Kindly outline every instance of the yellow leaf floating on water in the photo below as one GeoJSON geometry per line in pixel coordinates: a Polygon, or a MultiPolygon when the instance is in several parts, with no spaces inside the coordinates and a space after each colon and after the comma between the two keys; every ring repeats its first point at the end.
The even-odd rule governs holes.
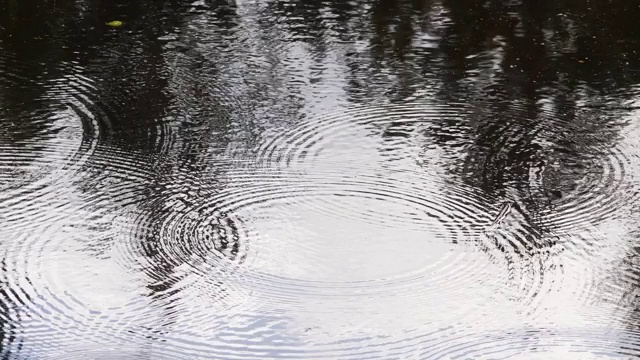
{"type": "Polygon", "coordinates": [[[107,22],[106,25],[114,27],[118,27],[124,24],[123,23],[123,22],[118,20],[114,20],[114,21],[107,22]]]}

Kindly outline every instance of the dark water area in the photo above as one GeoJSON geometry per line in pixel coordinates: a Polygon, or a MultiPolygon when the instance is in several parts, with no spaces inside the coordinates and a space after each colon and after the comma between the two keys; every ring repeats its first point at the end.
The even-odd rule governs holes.
{"type": "Polygon", "coordinates": [[[640,357],[640,5],[628,0],[580,1],[369,0],[365,1],[203,0],[197,1],[0,0],[0,359],[587,359],[640,357]]]}

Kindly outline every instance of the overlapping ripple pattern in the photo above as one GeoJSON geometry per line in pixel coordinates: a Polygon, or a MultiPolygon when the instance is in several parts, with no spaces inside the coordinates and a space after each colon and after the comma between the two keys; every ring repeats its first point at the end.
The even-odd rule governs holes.
{"type": "MultiPolygon", "coordinates": [[[[45,356],[49,347],[34,346],[46,338],[52,349],[71,339],[84,337],[87,341],[75,343],[81,349],[102,337],[102,344],[123,336],[121,327],[108,327],[116,318],[126,319],[124,307],[112,307],[106,297],[97,303],[91,300],[92,281],[76,277],[81,273],[95,281],[104,276],[117,276],[109,266],[83,252],[90,247],[87,240],[99,245],[94,248],[96,256],[108,257],[108,242],[113,237],[108,222],[110,215],[104,207],[99,211],[92,207],[92,199],[76,191],[77,182],[86,175],[86,169],[97,147],[98,140],[110,120],[98,100],[95,82],[78,63],[63,63],[52,69],[45,64],[28,63],[4,51],[0,57],[0,84],[10,92],[3,95],[0,137],[0,185],[2,189],[0,197],[3,264],[2,281],[3,306],[2,317],[8,323],[3,348],[7,355],[19,349],[25,358],[45,356]]],[[[117,286],[104,291],[118,291],[117,286]]]]}
{"type": "Polygon", "coordinates": [[[58,196],[57,192],[73,181],[74,174],[78,172],[95,147],[96,140],[104,126],[99,124],[106,120],[104,113],[97,111],[97,100],[93,98],[95,91],[93,80],[83,74],[83,68],[73,63],[63,64],[55,71],[60,73],[59,77],[37,79],[28,73],[28,69],[33,71],[34,64],[23,64],[6,52],[0,60],[2,83],[18,95],[16,99],[5,97],[7,101],[14,100],[18,102],[4,104],[3,127],[0,133],[2,140],[0,162],[2,180],[0,202],[7,210],[2,215],[7,220],[32,216],[43,202],[52,202],[58,196]]]}
{"type": "MultiPolygon", "coordinates": [[[[493,33],[477,50],[454,32],[467,18],[457,19],[451,3],[363,2],[361,11],[354,3],[271,1],[203,1],[159,9],[147,2],[112,4],[89,15],[92,2],[76,4],[83,16],[54,22],[61,32],[72,25],[88,30],[76,38],[97,42],[78,51],[72,40],[53,50],[51,64],[20,57],[17,43],[0,33],[0,358],[13,359],[371,359],[640,358],[638,287],[640,276],[637,220],[640,171],[640,115],[633,100],[640,92],[631,86],[600,105],[589,88],[566,71],[554,77],[535,67],[562,64],[560,50],[537,62],[517,52],[530,29],[509,13],[511,37],[493,33]],[[126,16],[133,5],[146,10],[139,18],[126,16]],[[122,20],[118,27],[105,25],[106,14],[122,20]],[[624,111],[613,106],[624,95],[624,111]]],[[[544,30],[545,42],[565,33],[544,30]]],[[[583,43],[568,39],[562,51],[583,43]]]]}
{"type": "MultiPolygon", "coordinates": [[[[257,147],[257,162],[207,154],[207,167],[194,172],[166,160],[147,158],[99,145],[92,148],[93,156],[85,165],[84,200],[89,207],[72,207],[13,239],[15,252],[21,254],[8,265],[18,277],[8,281],[22,284],[13,297],[24,308],[13,312],[29,330],[20,337],[26,342],[56,333],[53,342],[66,345],[68,336],[85,336],[87,342],[75,346],[104,346],[112,340],[131,346],[146,339],[161,338],[167,345],[157,355],[187,358],[194,356],[258,358],[264,357],[309,358],[451,358],[468,356],[493,358],[491,354],[582,346],[585,338],[601,343],[604,352],[611,335],[572,328],[571,318],[561,329],[547,330],[557,322],[556,313],[576,310],[561,303],[567,296],[586,308],[599,301],[596,295],[602,273],[586,266],[584,261],[604,253],[596,249],[597,228],[583,225],[581,234],[566,235],[566,227],[586,220],[545,215],[533,216],[518,186],[505,197],[476,188],[446,161],[460,161],[460,152],[476,140],[471,125],[449,126],[445,145],[437,137],[448,124],[461,124],[463,118],[476,116],[477,108],[455,103],[440,105],[425,100],[391,104],[360,106],[306,121],[257,147]],[[87,283],[67,272],[70,262],[87,264],[85,276],[102,277],[110,272],[126,279],[137,273],[127,287],[117,286],[108,290],[124,296],[99,303],[73,288],[87,283]],[[50,258],[53,273],[42,270],[34,258],[50,258]],[[44,318],[49,331],[33,332],[44,318]],[[145,290],[137,296],[130,292],[141,285],[145,290]],[[92,261],[89,257],[102,258],[102,268],[92,261]],[[502,311],[496,314],[493,305],[500,304],[502,311]],[[153,171],[154,162],[165,171],[153,171]],[[69,251],[85,255],[69,257],[69,251]],[[74,233],[87,237],[73,239],[74,233]]],[[[588,312],[571,315],[596,324],[600,319],[588,312]]],[[[532,179],[530,191],[544,193],[544,183],[532,179]]],[[[567,196],[545,211],[561,211],[567,196]]],[[[636,336],[620,329],[620,336],[636,336]]]]}

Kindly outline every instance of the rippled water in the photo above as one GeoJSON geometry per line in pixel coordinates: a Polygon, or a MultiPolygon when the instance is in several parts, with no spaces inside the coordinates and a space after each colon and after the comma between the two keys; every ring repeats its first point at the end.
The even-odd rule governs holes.
{"type": "Polygon", "coordinates": [[[640,69],[637,19],[640,9],[624,1],[611,0],[606,6],[543,2],[383,1],[342,2],[282,1],[45,2],[39,5],[0,0],[0,286],[0,353],[3,359],[499,359],[510,358],[555,359],[631,358],[640,356],[638,211],[640,207],[640,69]],[[113,19],[124,22],[119,28],[105,25],[113,19]]]}

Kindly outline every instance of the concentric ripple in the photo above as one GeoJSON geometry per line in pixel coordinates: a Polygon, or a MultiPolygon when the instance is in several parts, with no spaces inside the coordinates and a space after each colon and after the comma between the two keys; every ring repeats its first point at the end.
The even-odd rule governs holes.
{"type": "MultiPolygon", "coordinates": [[[[352,182],[344,180],[329,184],[325,176],[318,179],[293,172],[269,171],[259,167],[238,169],[224,176],[224,188],[206,196],[206,204],[199,198],[161,196],[164,206],[156,206],[156,215],[140,223],[147,228],[135,236],[143,242],[135,249],[130,248],[122,251],[147,255],[141,267],[157,278],[177,278],[188,269],[210,284],[197,283],[201,296],[212,298],[242,296],[264,311],[286,308],[304,314],[366,313],[371,322],[386,320],[386,313],[376,309],[381,302],[394,307],[398,320],[416,317],[415,309],[419,308],[424,321],[477,321],[487,314],[487,300],[502,301],[517,313],[534,313],[554,285],[554,275],[546,258],[536,258],[524,251],[518,256],[532,264],[512,277],[504,269],[505,263],[461,243],[474,244],[479,241],[498,209],[487,207],[487,199],[480,201],[461,185],[443,184],[432,189],[402,188],[402,182],[367,182],[365,177],[352,182]],[[412,221],[402,217],[403,211],[419,213],[412,221]],[[316,308],[311,312],[306,305],[313,299],[316,308]],[[371,213],[361,212],[361,201],[367,202],[365,208],[371,213]],[[400,258],[402,262],[391,261],[400,258]]],[[[194,313],[189,316],[189,322],[206,320],[206,315],[194,313]]]]}
{"type": "Polygon", "coordinates": [[[500,126],[503,116],[487,116],[491,110],[460,104],[436,105],[416,101],[402,104],[354,107],[332,115],[310,119],[270,140],[258,149],[258,160],[267,167],[283,167],[330,177],[346,177],[357,178],[386,170],[401,172],[415,172],[414,163],[420,164],[425,172],[435,172],[434,168],[440,168],[438,176],[442,176],[461,159],[465,159],[463,167],[455,170],[465,179],[487,179],[514,171],[515,167],[530,166],[532,171],[493,181],[510,181],[519,176],[538,192],[537,197],[544,204],[534,216],[538,224],[566,230],[604,220],[625,205],[635,201],[638,193],[637,178],[640,165],[634,134],[638,126],[637,121],[602,124],[609,119],[584,111],[577,114],[575,121],[561,120],[558,109],[544,108],[534,120],[516,105],[509,114],[509,121],[500,126]]]}
{"type": "Polygon", "coordinates": [[[195,207],[184,207],[179,210],[161,211],[153,217],[148,220],[153,226],[149,228],[140,227],[141,233],[135,235],[143,241],[136,253],[141,254],[146,254],[150,261],[156,261],[169,268],[177,268],[186,265],[201,275],[210,276],[213,271],[229,271],[234,270],[229,266],[240,266],[245,259],[248,246],[248,235],[241,219],[221,209],[214,203],[208,203],[195,207]]]}
{"type": "Polygon", "coordinates": [[[467,109],[456,104],[448,106],[431,106],[410,103],[373,107],[360,107],[322,118],[313,119],[270,141],[259,149],[259,161],[265,168],[284,169],[297,172],[306,189],[304,196],[314,198],[313,205],[321,211],[343,218],[351,217],[385,226],[402,226],[414,228],[422,226],[420,218],[425,216],[434,218],[433,224],[445,222],[451,231],[468,226],[477,228],[478,218],[486,217],[487,210],[475,209],[477,203],[485,200],[480,192],[456,183],[447,184],[443,175],[446,171],[442,160],[431,161],[428,157],[446,156],[438,147],[426,147],[421,142],[433,142],[429,137],[429,132],[434,123],[458,119],[467,109]],[[387,141],[395,137],[399,141],[387,141]]]}
{"type": "MultiPolygon", "coordinates": [[[[134,262],[130,257],[123,257],[120,247],[130,246],[128,215],[139,211],[157,175],[151,171],[153,160],[125,150],[98,145],[71,186],[57,188],[51,202],[41,204],[29,215],[40,220],[28,227],[23,220],[15,229],[2,228],[2,233],[7,240],[1,249],[12,255],[7,258],[6,271],[2,274],[6,292],[12,294],[6,315],[18,320],[16,341],[28,342],[30,350],[38,349],[45,342],[44,349],[59,347],[69,349],[105,348],[114,344],[122,344],[123,352],[128,346],[135,347],[158,338],[170,329],[176,317],[176,309],[170,306],[172,299],[169,291],[156,297],[155,292],[163,292],[162,282],[171,282],[172,278],[157,279],[168,273],[159,271],[163,264],[144,264],[147,272],[155,271],[155,276],[150,279],[136,269],[132,270],[134,262]]],[[[219,233],[228,230],[227,226],[214,232],[213,247],[222,248],[219,233]]],[[[209,237],[209,227],[195,231],[204,238],[209,237]]],[[[190,235],[177,228],[171,229],[179,237],[190,235]]],[[[181,358],[177,353],[173,358],[181,358]]]]}
{"type": "Polygon", "coordinates": [[[559,165],[567,167],[578,167],[579,174],[573,176],[573,184],[565,183],[566,190],[560,187],[563,191],[563,198],[552,212],[545,214],[549,218],[553,217],[553,226],[570,229],[592,223],[599,223],[619,214],[621,209],[637,200],[639,190],[637,181],[640,168],[637,145],[633,138],[638,125],[622,130],[629,135],[622,139],[613,147],[603,143],[602,149],[593,149],[586,159],[579,162],[559,165]]]}
{"type": "MultiPolygon", "coordinates": [[[[462,253],[454,251],[456,243],[476,241],[484,226],[490,223],[487,209],[473,200],[473,192],[462,188],[449,190],[448,199],[460,197],[459,204],[447,199],[447,183],[428,190],[404,188],[398,183],[380,183],[361,181],[328,183],[325,179],[249,166],[231,169],[222,177],[189,174],[171,175],[165,179],[169,189],[158,183],[156,195],[148,194],[137,205],[141,210],[121,232],[133,234],[134,240],[116,247],[125,264],[133,264],[156,283],[148,288],[170,294],[179,290],[180,298],[194,292],[201,303],[205,298],[220,308],[246,302],[263,309],[291,308],[301,312],[311,299],[322,300],[327,311],[344,311],[352,306],[351,299],[356,299],[360,305],[375,307],[383,298],[388,304],[403,300],[396,308],[405,319],[426,301],[433,305],[421,312],[425,317],[473,315],[474,308],[482,307],[487,295],[501,293],[507,279],[490,274],[496,270],[489,258],[469,247],[462,253]],[[474,302],[461,310],[454,299],[469,298],[468,289],[477,289],[474,302]],[[360,202],[366,202],[371,214],[360,214],[360,202]],[[414,220],[404,219],[403,213],[413,213],[414,220]],[[396,257],[403,258],[403,262],[389,261],[396,257]]],[[[190,323],[205,323],[208,315],[193,309],[182,315],[190,323]]]]}
{"type": "MultiPolygon", "coordinates": [[[[41,203],[51,201],[57,190],[66,186],[87,159],[91,156],[102,127],[103,115],[95,112],[95,88],[91,79],[84,76],[81,68],[72,64],[62,64],[58,70],[63,75],[51,79],[21,78],[17,75],[9,80],[0,79],[3,82],[9,81],[14,90],[20,89],[25,94],[20,101],[28,101],[29,110],[23,109],[25,105],[11,104],[0,115],[2,126],[0,130],[0,167],[3,171],[0,177],[2,192],[0,199],[2,206],[11,210],[2,215],[8,220],[17,219],[36,210],[41,203]]],[[[20,73],[21,66],[4,56],[1,61],[4,69],[0,73],[4,77],[9,77],[13,72],[20,73]]],[[[1,101],[12,101],[6,97],[1,101]]]]}
{"type": "MultiPolygon", "coordinates": [[[[432,205],[426,200],[430,196],[445,196],[427,192],[423,198],[409,195],[409,191],[386,184],[378,184],[379,190],[371,184],[357,182],[320,185],[315,179],[304,178],[294,181],[290,178],[266,177],[257,181],[255,177],[232,175],[225,190],[199,198],[192,199],[182,196],[162,196],[154,207],[157,214],[144,222],[150,226],[139,226],[143,232],[135,236],[140,239],[149,239],[145,242],[154,249],[128,250],[137,253],[157,254],[161,261],[173,267],[190,264],[198,273],[209,274],[214,266],[229,271],[241,271],[251,264],[236,269],[246,259],[251,259],[255,265],[257,254],[251,251],[247,241],[252,238],[268,248],[263,251],[269,251],[269,242],[255,229],[249,232],[248,228],[276,218],[283,221],[275,224],[296,226],[302,216],[309,216],[307,220],[321,219],[359,224],[372,230],[393,232],[392,226],[404,226],[407,231],[416,233],[423,232],[423,245],[437,238],[444,244],[473,240],[473,236],[481,231],[483,218],[473,218],[483,210],[469,205],[456,208],[454,204],[446,203],[440,207],[432,205]],[[369,203],[370,214],[360,214],[358,202],[369,203]],[[413,220],[401,217],[405,213],[413,213],[413,220]],[[388,216],[379,216],[382,210],[388,211],[388,216]],[[364,185],[369,185],[372,189],[369,193],[364,185]],[[462,220],[468,216],[466,225],[462,220]],[[276,208],[279,214],[271,213],[276,208]]],[[[291,245],[303,247],[298,251],[289,250],[302,256],[313,256],[313,242],[306,245],[300,243],[291,245]]],[[[265,233],[268,238],[274,235],[265,233]]],[[[357,247],[350,247],[357,252],[357,247]]]]}
{"type": "MultiPolygon", "coordinates": [[[[500,203],[477,190],[451,179],[445,163],[452,152],[448,145],[461,149],[474,147],[472,131],[460,129],[461,120],[467,115],[469,122],[477,118],[478,110],[461,104],[435,106],[417,102],[398,105],[384,105],[351,109],[335,115],[312,119],[277,137],[260,148],[260,162],[266,168],[286,169],[297,174],[305,185],[306,191],[282,190],[292,199],[300,197],[311,199],[314,213],[333,218],[337,224],[341,220],[398,231],[424,231],[426,238],[454,243],[464,239],[480,244],[479,248],[490,254],[493,264],[501,264],[508,278],[503,285],[510,290],[495,292],[522,306],[520,312],[533,315],[542,311],[549,298],[556,295],[566,275],[563,270],[572,263],[564,257],[564,233],[547,233],[548,228],[539,228],[545,223],[557,230],[598,219],[593,206],[599,197],[614,190],[629,178],[621,180],[619,175],[624,173],[623,166],[597,151],[599,144],[592,141],[599,133],[591,130],[586,124],[578,125],[557,120],[551,112],[541,114],[531,134],[522,134],[520,141],[528,139],[541,144],[533,160],[540,157],[548,164],[538,191],[555,190],[564,185],[552,183],[553,176],[560,176],[563,183],[573,180],[566,169],[555,170],[556,145],[561,139],[556,134],[582,131],[584,138],[581,146],[591,149],[602,171],[593,171],[594,179],[583,180],[590,187],[578,193],[584,199],[573,206],[571,193],[532,217],[522,199],[515,199],[519,207],[498,230],[485,232],[500,203]],[[456,141],[440,142],[437,146],[430,131],[437,128],[443,133],[443,123],[454,127],[448,134],[459,137],[456,141]],[[564,214],[575,208],[581,219],[567,220],[564,214]],[[389,144],[394,146],[394,157],[384,156],[389,144]],[[394,208],[398,200],[407,205],[407,210],[394,208]],[[416,154],[422,155],[421,161],[414,161],[416,154]]],[[[525,129],[533,119],[525,119],[513,126],[525,129]]],[[[597,209],[602,217],[617,204],[597,209]]],[[[573,149],[572,158],[564,161],[567,168],[578,154],[578,149],[573,149]]],[[[519,129],[505,130],[505,136],[517,135],[519,129]]],[[[372,288],[391,285],[365,282],[372,288]]],[[[498,153],[512,149],[490,149],[498,153]]],[[[289,181],[277,189],[292,185],[289,181]]],[[[512,142],[505,141],[503,146],[511,146],[512,142]]],[[[288,214],[301,214],[300,209],[288,214]]],[[[483,121],[499,121],[489,118],[483,121]]]]}
{"type": "MultiPolygon", "coordinates": [[[[379,141],[383,137],[411,138],[412,133],[419,134],[428,130],[434,123],[459,120],[472,110],[461,104],[438,105],[437,104],[412,103],[374,106],[363,106],[347,109],[342,112],[322,117],[314,118],[284,133],[261,146],[258,151],[259,161],[272,166],[292,166],[303,163],[307,165],[323,160],[330,161],[333,165],[358,166],[366,165],[353,161],[356,154],[374,149],[385,150],[385,145],[379,141]],[[399,125],[404,128],[396,129],[399,125]]],[[[405,156],[416,155],[407,150],[405,156]]]]}
{"type": "Polygon", "coordinates": [[[541,221],[559,231],[571,231],[579,227],[586,228],[622,214],[621,210],[637,201],[640,188],[638,181],[640,173],[640,155],[637,139],[640,124],[633,119],[607,123],[608,118],[584,111],[577,115],[576,123],[553,122],[542,134],[548,136],[543,142],[547,145],[542,155],[546,165],[538,181],[543,192],[549,193],[554,205],[545,209],[541,214],[541,221]],[[549,142],[549,138],[553,139],[555,135],[556,140],[549,142]],[[563,133],[559,136],[553,134],[563,133]]]}
{"type": "Polygon", "coordinates": [[[117,236],[109,222],[113,220],[108,208],[101,212],[87,214],[77,208],[70,211],[56,211],[52,209],[43,209],[40,224],[22,232],[4,233],[5,237],[12,245],[3,247],[12,256],[6,260],[7,271],[3,275],[3,292],[12,295],[7,301],[7,316],[20,321],[16,325],[16,341],[26,341],[32,347],[44,342],[49,347],[64,346],[106,346],[115,342],[129,343],[133,338],[140,340],[148,336],[154,325],[162,322],[153,303],[148,299],[137,296],[138,280],[132,277],[109,256],[110,250],[108,244],[116,241],[117,236]],[[95,298],[101,293],[106,295],[95,298]],[[122,278],[130,278],[123,282],[122,278]]]}

